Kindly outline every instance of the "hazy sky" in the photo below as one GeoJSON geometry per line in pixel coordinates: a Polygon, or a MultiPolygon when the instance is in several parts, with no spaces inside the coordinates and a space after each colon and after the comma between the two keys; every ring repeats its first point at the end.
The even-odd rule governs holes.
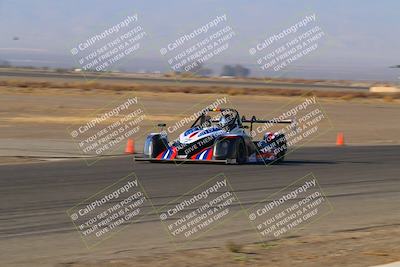
{"type": "MultiPolygon", "coordinates": [[[[345,72],[351,72],[361,76],[363,71],[374,72],[374,70],[386,72],[383,77],[396,79],[394,72],[387,72],[386,67],[400,64],[400,15],[400,0],[338,0],[332,1],[288,0],[278,1],[256,0],[248,1],[230,0],[130,1],[122,0],[116,1],[66,0],[0,0],[0,58],[13,62],[39,62],[51,65],[56,61],[71,60],[70,49],[83,40],[119,22],[128,15],[138,14],[140,24],[148,35],[143,42],[144,46],[134,56],[130,63],[136,58],[138,64],[145,59],[154,62],[155,66],[169,66],[159,52],[161,47],[183,34],[191,31],[218,15],[227,14],[227,23],[236,33],[228,50],[212,60],[209,64],[240,63],[253,68],[256,62],[248,53],[249,48],[273,34],[297,22],[306,15],[316,14],[318,24],[326,34],[323,46],[311,56],[303,59],[295,64],[304,71],[317,72],[322,69],[340,76],[345,72]],[[20,40],[12,40],[17,36],[20,40]]],[[[374,79],[381,74],[371,73],[367,77],[374,79]]]]}

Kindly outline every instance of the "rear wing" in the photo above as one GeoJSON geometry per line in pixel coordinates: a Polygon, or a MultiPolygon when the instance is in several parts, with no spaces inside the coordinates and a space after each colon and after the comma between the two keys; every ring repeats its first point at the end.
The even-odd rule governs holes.
{"type": "Polygon", "coordinates": [[[246,119],[245,116],[242,116],[241,122],[244,123],[250,123],[250,131],[252,131],[253,123],[260,123],[277,124],[290,124],[294,123],[294,120],[289,119],[287,120],[262,120],[258,119],[254,116],[253,115],[251,119],[246,119]]]}

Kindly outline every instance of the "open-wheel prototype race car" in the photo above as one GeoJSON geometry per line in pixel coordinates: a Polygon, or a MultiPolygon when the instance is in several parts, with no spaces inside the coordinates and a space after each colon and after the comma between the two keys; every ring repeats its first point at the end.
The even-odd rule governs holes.
{"type": "Polygon", "coordinates": [[[173,161],[208,162],[217,162],[229,164],[238,164],[262,162],[283,162],[287,148],[286,139],[283,133],[275,132],[266,132],[261,140],[253,140],[251,135],[254,122],[267,124],[278,123],[292,123],[291,120],[278,121],[266,120],[258,120],[254,115],[250,120],[240,116],[236,109],[226,108],[206,109],[194,122],[190,128],[180,134],[178,138],[169,143],[168,136],[165,130],[166,124],[157,124],[161,129],[159,133],[152,133],[147,136],[144,147],[143,156],[139,157],[135,156],[135,160],[142,161],[160,162],[173,161]],[[212,113],[218,113],[213,117],[209,116],[212,113]]]}

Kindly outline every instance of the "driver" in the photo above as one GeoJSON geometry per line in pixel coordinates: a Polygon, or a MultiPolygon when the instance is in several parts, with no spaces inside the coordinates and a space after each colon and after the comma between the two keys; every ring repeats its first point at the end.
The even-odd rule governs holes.
{"type": "Polygon", "coordinates": [[[228,128],[229,130],[229,127],[233,121],[233,119],[231,115],[229,114],[225,114],[224,116],[223,114],[219,120],[219,125],[223,128],[228,128]]]}
{"type": "Polygon", "coordinates": [[[202,128],[206,128],[211,127],[212,123],[211,122],[211,117],[207,115],[204,117],[204,120],[202,124],[202,128]]]}

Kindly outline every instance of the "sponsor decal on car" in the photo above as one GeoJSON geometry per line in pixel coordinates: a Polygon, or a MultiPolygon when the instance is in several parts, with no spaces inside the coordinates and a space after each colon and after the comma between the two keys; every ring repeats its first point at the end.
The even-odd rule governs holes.
{"type": "Polygon", "coordinates": [[[171,147],[166,150],[160,153],[157,157],[157,159],[163,160],[168,159],[175,159],[177,155],[177,149],[175,147],[171,147]]]}
{"type": "Polygon", "coordinates": [[[211,146],[210,148],[206,148],[202,150],[198,153],[192,156],[191,159],[202,160],[211,160],[212,158],[213,153],[213,149],[211,146]]]}

